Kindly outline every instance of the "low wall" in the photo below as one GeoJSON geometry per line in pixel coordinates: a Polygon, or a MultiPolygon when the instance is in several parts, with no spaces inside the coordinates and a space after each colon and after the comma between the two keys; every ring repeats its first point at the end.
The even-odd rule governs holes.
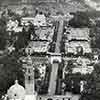
{"type": "Polygon", "coordinates": [[[68,96],[60,95],[56,95],[52,96],[48,95],[44,96],[39,95],[37,98],[37,100],[71,100],[72,96],[70,94],[69,96],[67,95],[68,96]]]}

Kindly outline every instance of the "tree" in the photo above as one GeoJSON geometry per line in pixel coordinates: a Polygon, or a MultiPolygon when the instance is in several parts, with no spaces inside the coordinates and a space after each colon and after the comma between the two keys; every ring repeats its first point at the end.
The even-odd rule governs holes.
{"type": "Polygon", "coordinates": [[[3,16],[0,20],[0,49],[3,50],[5,49],[7,36],[6,27],[6,18],[4,17],[3,16]]]}
{"type": "Polygon", "coordinates": [[[99,46],[100,42],[100,33],[99,35],[100,31],[100,28],[96,26],[92,27],[94,28],[91,28],[90,34],[91,40],[91,44],[92,48],[100,48],[100,44],[99,46]]]}
{"type": "Polygon", "coordinates": [[[10,55],[5,55],[7,56],[2,56],[4,57],[0,58],[0,97],[7,92],[7,88],[8,90],[10,86],[13,85],[15,80],[18,79],[20,84],[24,86],[24,74],[22,66],[23,65],[19,62],[18,62],[17,58],[18,59],[17,57],[13,55],[14,56],[10,55]]]}
{"type": "Polygon", "coordinates": [[[100,100],[100,61],[99,63],[94,65],[94,70],[90,76],[91,77],[88,77],[87,81],[87,85],[85,87],[85,91],[83,92],[80,100],[100,100]]]}
{"type": "Polygon", "coordinates": [[[23,16],[25,17],[29,16],[28,10],[27,7],[25,7],[21,10],[23,10],[23,16]]]}
{"type": "Polygon", "coordinates": [[[17,51],[21,49],[26,47],[28,45],[29,39],[29,33],[27,32],[26,31],[24,27],[22,32],[19,32],[17,41],[14,43],[14,45],[17,51]]]}
{"type": "Polygon", "coordinates": [[[79,27],[77,28],[82,27],[89,27],[90,25],[90,21],[88,15],[84,12],[78,12],[74,14],[74,18],[73,18],[69,21],[69,25],[73,27],[79,27]]]}

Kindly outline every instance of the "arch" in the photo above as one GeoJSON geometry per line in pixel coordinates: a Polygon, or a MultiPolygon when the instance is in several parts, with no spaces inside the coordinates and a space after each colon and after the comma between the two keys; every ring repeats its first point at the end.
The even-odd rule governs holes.
{"type": "Polygon", "coordinates": [[[60,63],[61,61],[61,56],[52,56],[51,59],[51,63],[55,63],[54,62],[60,63]]]}
{"type": "Polygon", "coordinates": [[[39,99],[40,100],[42,100],[41,96],[39,99]]]}
{"type": "Polygon", "coordinates": [[[52,98],[48,98],[47,100],[54,100],[52,98]]]}
{"type": "Polygon", "coordinates": [[[83,47],[82,46],[78,46],[77,49],[77,54],[81,56],[82,54],[83,56],[83,47]]]}

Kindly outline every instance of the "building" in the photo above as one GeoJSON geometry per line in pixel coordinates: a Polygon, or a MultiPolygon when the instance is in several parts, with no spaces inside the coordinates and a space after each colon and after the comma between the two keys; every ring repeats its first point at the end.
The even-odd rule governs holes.
{"type": "Polygon", "coordinates": [[[19,99],[23,99],[24,100],[25,98],[25,91],[24,87],[18,84],[18,80],[15,80],[15,84],[11,86],[8,90],[8,93],[7,93],[9,100],[15,99],[15,100],[19,99]]]}
{"type": "Polygon", "coordinates": [[[33,54],[36,53],[46,53],[48,51],[49,47],[49,42],[44,40],[43,41],[39,40],[41,41],[37,40],[39,41],[35,40],[37,41],[33,40],[35,41],[30,42],[28,46],[26,47],[29,48],[30,48],[33,54]]]}
{"type": "Polygon", "coordinates": [[[68,55],[68,53],[72,53],[72,54],[76,55],[80,52],[82,52],[82,55],[86,53],[91,53],[92,52],[91,49],[90,44],[89,33],[89,29],[87,28],[70,28],[66,29],[65,37],[66,35],[67,39],[66,41],[65,39],[65,51],[68,55]]]}
{"type": "Polygon", "coordinates": [[[97,11],[100,11],[100,1],[98,0],[85,0],[85,3],[89,6],[97,11]]]}

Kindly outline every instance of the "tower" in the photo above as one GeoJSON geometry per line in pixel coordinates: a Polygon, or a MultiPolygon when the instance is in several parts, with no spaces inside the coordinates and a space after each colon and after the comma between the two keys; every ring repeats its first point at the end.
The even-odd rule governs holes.
{"type": "Polygon", "coordinates": [[[27,57],[27,59],[26,63],[24,67],[25,67],[25,84],[26,94],[34,94],[35,90],[34,89],[34,70],[31,57],[29,54],[27,57]]]}

